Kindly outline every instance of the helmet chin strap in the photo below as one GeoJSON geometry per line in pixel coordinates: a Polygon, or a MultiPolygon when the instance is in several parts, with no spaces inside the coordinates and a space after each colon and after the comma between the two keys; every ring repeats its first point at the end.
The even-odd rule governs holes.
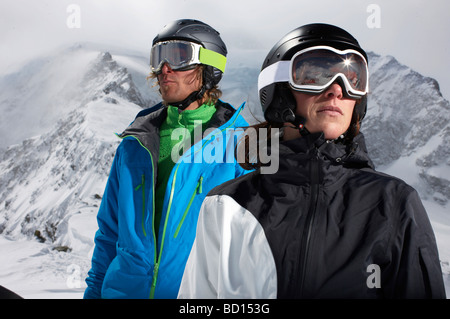
{"type": "Polygon", "coordinates": [[[303,117],[298,115],[295,115],[295,117],[293,121],[291,123],[298,129],[301,136],[303,137],[309,134],[311,134],[310,133],[306,127],[305,125],[307,120],[303,117]]]}
{"type": "Polygon", "coordinates": [[[170,105],[177,106],[180,112],[184,110],[192,103],[197,100],[198,100],[202,99],[206,91],[212,87],[214,83],[211,83],[211,79],[209,78],[208,73],[205,68],[203,71],[203,83],[201,88],[197,91],[195,91],[188,95],[184,100],[176,102],[170,103],[170,105]]]}
{"type": "Polygon", "coordinates": [[[294,128],[298,129],[301,136],[305,136],[309,134],[310,134],[305,125],[307,120],[302,116],[296,114],[291,110],[293,109],[288,108],[281,114],[281,118],[283,122],[288,122],[294,125],[294,128]]]}
{"type": "Polygon", "coordinates": [[[174,102],[168,103],[171,105],[176,107],[180,110],[182,111],[184,110],[191,104],[195,101],[201,99],[206,91],[206,89],[203,85],[202,87],[199,91],[195,91],[188,95],[184,100],[176,102],[174,102]]]}

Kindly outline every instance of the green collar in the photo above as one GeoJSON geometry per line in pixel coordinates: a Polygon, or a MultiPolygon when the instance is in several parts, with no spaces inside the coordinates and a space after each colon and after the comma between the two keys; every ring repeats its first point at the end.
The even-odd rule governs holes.
{"type": "Polygon", "coordinates": [[[184,127],[189,128],[193,128],[195,121],[201,121],[203,125],[208,123],[211,119],[216,110],[215,105],[213,104],[204,104],[196,109],[192,110],[185,110],[179,113],[179,108],[169,105],[167,114],[166,123],[170,128],[184,127]]]}

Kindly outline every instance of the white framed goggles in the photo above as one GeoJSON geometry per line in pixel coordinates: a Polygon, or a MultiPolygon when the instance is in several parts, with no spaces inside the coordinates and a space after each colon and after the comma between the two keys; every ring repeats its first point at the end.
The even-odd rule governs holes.
{"type": "Polygon", "coordinates": [[[293,89],[298,91],[307,93],[318,94],[322,92],[338,79],[342,80],[346,92],[349,97],[358,99],[366,95],[369,89],[369,74],[367,61],[361,53],[352,49],[343,50],[343,51],[327,46],[315,46],[299,51],[288,61],[280,61],[273,64],[263,70],[260,74],[258,80],[258,90],[277,82],[288,82],[293,89]]]}
{"type": "Polygon", "coordinates": [[[203,64],[212,66],[224,72],[226,63],[226,57],[214,51],[206,49],[199,44],[187,41],[177,40],[172,40],[168,41],[157,42],[151,49],[150,56],[150,64],[152,72],[159,74],[161,71],[164,63],[168,63],[173,70],[187,70],[198,64],[203,64]]]}

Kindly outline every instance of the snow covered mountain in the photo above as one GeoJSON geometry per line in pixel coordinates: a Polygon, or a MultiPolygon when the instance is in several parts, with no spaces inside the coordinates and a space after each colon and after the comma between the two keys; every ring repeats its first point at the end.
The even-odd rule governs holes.
{"type": "MultiPolygon", "coordinates": [[[[39,297],[39,282],[34,287],[27,276],[27,284],[20,284],[25,278],[15,274],[14,269],[23,269],[21,273],[30,272],[35,259],[46,260],[47,269],[39,268],[44,275],[35,275],[34,280],[45,278],[51,282],[61,281],[60,285],[67,287],[68,265],[78,265],[79,286],[64,292],[75,292],[75,297],[82,294],[85,274],[89,268],[94,234],[97,227],[95,218],[115,151],[120,141],[113,133],[122,131],[134,118],[138,111],[159,101],[158,91],[146,79],[148,68],[146,54],[106,50],[92,45],[76,45],[57,52],[52,56],[37,58],[12,74],[0,75],[0,113],[1,139],[0,147],[0,247],[9,253],[4,264],[0,266],[0,285],[10,284],[14,290],[25,295],[39,297]],[[31,249],[23,249],[23,255],[14,248],[21,242],[31,249]]],[[[450,288],[450,214],[449,210],[450,190],[450,146],[449,137],[450,103],[441,96],[437,82],[421,75],[388,56],[380,56],[371,52],[369,56],[371,75],[371,91],[367,115],[363,123],[362,130],[367,139],[369,151],[378,169],[403,179],[417,189],[425,204],[437,236],[443,270],[450,288]]],[[[221,83],[224,100],[236,105],[248,100],[245,116],[252,122],[262,118],[257,99],[257,78],[259,66],[230,64],[221,83]]],[[[48,297],[62,296],[48,293],[48,297]]]]}
{"type": "Polygon", "coordinates": [[[431,198],[444,206],[450,198],[450,103],[441,96],[438,83],[433,79],[424,77],[389,56],[381,57],[371,53],[370,58],[371,73],[370,82],[372,88],[370,98],[368,115],[363,124],[362,130],[366,133],[370,152],[373,159],[382,169],[393,168],[406,179],[407,175],[411,175],[413,166],[417,180],[410,180],[425,199],[431,198]],[[407,172],[400,172],[402,166],[407,172]]]}
{"type": "Polygon", "coordinates": [[[19,130],[27,130],[29,124],[43,121],[44,125],[31,128],[27,134],[33,134],[36,129],[49,128],[38,135],[26,139],[20,144],[12,145],[1,155],[0,162],[1,181],[0,198],[2,205],[0,217],[0,232],[15,238],[20,234],[30,238],[35,237],[42,241],[65,242],[64,236],[69,236],[66,224],[71,215],[78,213],[87,207],[94,211],[102,194],[102,188],[108,173],[119,139],[112,134],[116,129],[125,128],[145,103],[127,70],[116,63],[109,53],[96,53],[96,58],[82,49],[72,49],[61,56],[69,56],[66,64],[61,64],[59,57],[52,61],[33,75],[39,83],[38,100],[45,105],[43,100],[46,95],[51,103],[54,94],[60,104],[49,103],[44,114],[39,114],[30,102],[31,115],[29,119],[32,123],[22,125],[19,119],[9,118],[12,127],[17,124],[19,130]],[[52,85],[62,83],[50,77],[51,84],[45,81],[45,76],[59,68],[59,74],[70,74],[71,80],[64,84],[65,78],[61,76],[65,88],[55,89],[52,85]],[[81,54],[89,56],[92,60],[85,59],[85,65],[79,65],[74,69],[71,62],[81,54]],[[53,119],[53,123],[46,125],[49,119],[53,119]],[[81,74],[74,75],[79,67],[81,74]],[[50,87],[50,92],[45,92],[45,87],[50,87]],[[54,108],[57,115],[51,113],[54,108]]]}

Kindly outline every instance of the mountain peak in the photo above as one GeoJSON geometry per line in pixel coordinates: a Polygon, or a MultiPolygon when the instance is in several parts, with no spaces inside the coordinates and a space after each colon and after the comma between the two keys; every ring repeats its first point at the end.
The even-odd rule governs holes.
{"type": "Polygon", "coordinates": [[[147,93],[143,98],[132,77],[141,75],[129,72],[126,67],[122,66],[109,51],[96,51],[85,45],[77,44],[48,56],[37,57],[13,73],[0,76],[0,106],[2,114],[0,118],[0,135],[9,137],[0,140],[0,149],[19,143],[23,140],[50,130],[58,119],[64,118],[71,111],[93,100],[105,98],[114,103],[116,95],[142,107],[149,105],[147,93]]]}
{"type": "MultiPolygon", "coordinates": [[[[120,66],[113,58],[109,52],[101,52],[93,62],[89,66],[89,70],[85,75],[82,82],[82,87],[86,90],[90,91],[93,99],[101,98],[113,92],[119,96],[139,106],[144,107],[146,103],[141,95],[132,78],[132,76],[125,67],[120,66]]],[[[113,98],[108,100],[114,101],[113,98]]]]}

